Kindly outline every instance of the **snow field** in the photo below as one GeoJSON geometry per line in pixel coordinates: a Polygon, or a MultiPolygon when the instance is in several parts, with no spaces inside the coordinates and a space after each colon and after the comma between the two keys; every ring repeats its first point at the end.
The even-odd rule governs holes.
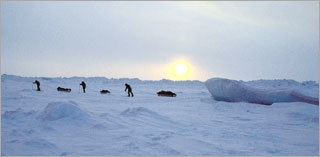
{"type": "Polygon", "coordinates": [[[318,106],[302,102],[274,103],[270,106],[240,102],[233,103],[214,101],[203,82],[196,82],[145,81],[122,79],[124,80],[97,78],[27,78],[8,75],[2,75],[2,102],[1,106],[2,130],[2,155],[16,155],[85,156],[100,155],[105,156],[120,155],[124,156],[135,155],[259,155],[319,155],[319,113],[318,106]],[[158,97],[155,93],[161,90],[170,90],[176,93],[178,97],[158,97]],[[132,86],[135,97],[129,99],[124,91],[124,83],[128,83],[132,86]],[[32,91],[32,82],[37,79],[41,82],[41,92],[32,91]],[[87,93],[78,93],[79,85],[83,79],[87,84],[87,93]],[[57,86],[72,88],[72,93],[64,93],[56,91],[57,86]],[[112,94],[102,95],[98,92],[102,89],[109,89],[112,94]]]}

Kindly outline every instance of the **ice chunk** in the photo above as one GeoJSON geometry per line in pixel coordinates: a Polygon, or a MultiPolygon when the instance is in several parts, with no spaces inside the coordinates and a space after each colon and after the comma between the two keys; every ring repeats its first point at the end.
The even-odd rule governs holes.
{"type": "Polygon", "coordinates": [[[292,80],[264,80],[252,81],[248,82],[232,80],[221,78],[213,78],[206,81],[205,84],[211,94],[215,100],[221,101],[236,102],[246,102],[264,104],[270,105],[277,102],[304,102],[319,105],[318,93],[318,85],[312,83],[310,86],[306,86],[306,84],[302,84],[292,80]]]}

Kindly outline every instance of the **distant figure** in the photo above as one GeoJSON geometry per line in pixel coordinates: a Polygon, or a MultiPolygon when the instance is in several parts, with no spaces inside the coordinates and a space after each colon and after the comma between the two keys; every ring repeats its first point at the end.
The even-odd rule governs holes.
{"type": "Polygon", "coordinates": [[[128,97],[130,97],[130,92],[132,97],[135,95],[133,95],[131,86],[126,83],[125,86],[126,86],[125,91],[128,89],[128,97]]]}
{"type": "Polygon", "coordinates": [[[37,91],[40,91],[40,82],[38,80],[34,80],[36,81],[32,83],[37,85],[37,91]]]}
{"type": "Polygon", "coordinates": [[[84,81],[82,81],[80,85],[83,87],[83,91],[85,94],[85,91],[86,85],[84,81]]]}

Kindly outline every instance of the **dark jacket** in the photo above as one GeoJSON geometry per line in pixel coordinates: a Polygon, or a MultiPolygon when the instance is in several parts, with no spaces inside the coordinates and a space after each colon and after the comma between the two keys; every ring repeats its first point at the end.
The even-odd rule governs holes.
{"type": "Polygon", "coordinates": [[[34,81],[36,82],[32,82],[38,86],[40,86],[40,82],[37,80],[34,81]]]}
{"type": "Polygon", "coordinates": [[[126,86],[125,91],[128,89],[128,92],[131,92],[132,90],[131,86],[127,84],[124,85],[126,86]]]}
{"type": "Polygon", "coordinates": [[[82,85],[83,88],[86,88],[86,85],[84,81],[82,81],[80,85],[82,85]]]}

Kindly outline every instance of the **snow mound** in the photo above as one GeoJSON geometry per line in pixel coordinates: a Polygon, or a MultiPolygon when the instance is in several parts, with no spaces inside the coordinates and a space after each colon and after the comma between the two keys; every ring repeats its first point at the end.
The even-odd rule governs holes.
{"type": "Polygon", "coordinates": [[[277,102],[302,102],[309,103],[317,105],[319,104],[318,91],[318,84],[312,83],[307,84],[301,83],[291,80],[266,80],[250,81],[248,82],[232,80],[221,78],[213,78],[206,81],[205,84],[211,94],[215,100],[221,101],[234,102],[244,102],[264,104],[270,105],[277,102]]]}
{"type": "Polygon", "coordinates": [[[68,118],[81,120],[85,120],[89,118],[89,114],[82,110],[75,102],[71,101],[67,102],[53,102],[48,104],[42,111],[39,116],[40,119],[48,121],[53,121],[58,120],[64,118],[68,118]]]}

